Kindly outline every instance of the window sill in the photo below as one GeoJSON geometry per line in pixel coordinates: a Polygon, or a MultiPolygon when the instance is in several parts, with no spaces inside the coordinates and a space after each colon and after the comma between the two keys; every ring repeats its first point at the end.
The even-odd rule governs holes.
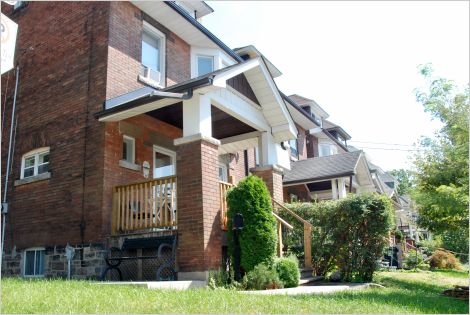
{"type": "Polygon", "coordinates": [[[120,160],[119,162],[119,166],[136,171],[140,171],[141,170],[141,166],[137,164],[131,163],[125,160],[120,160]]]}
{"type": "Polygon", "coordinates": [[[51,178],[51,174],[50,172],[46,172],[35,176],[24,178],[22,179],[16,180],[15,179],[14,186],[18,186],[27,184],[40,181],[46,180],[51,178]]]}
{"type": "Polygon", "coordinates": [[[164,85],[159,82],[143,76],[139,74],[138,79],[140,81],[152,87],[159,89],[164,88],[164,85]]]}

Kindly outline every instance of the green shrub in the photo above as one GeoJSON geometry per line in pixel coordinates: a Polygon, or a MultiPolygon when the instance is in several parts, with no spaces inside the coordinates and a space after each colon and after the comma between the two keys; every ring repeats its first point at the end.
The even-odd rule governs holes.
{"type": "Polygon", "coordinates": [[[453,269],[460,270],[461,266],[459,260],[451,253],[443,250],[437,249],[430,258],[429,261],[430,268],[435,269],[433,268],[446,269],[453,269]]]}
{"type": "Polygon", "coordinates": [[[405,253],[403,262],[406,267],[413,269],[415,269],[421,266],[423,266],[424,260],[422,253],[413,249],[411,249],[406,253],[405,253]]]}
{"type": "Polygon", "coordinates": [[[283,284],[278,275],[275,269],[271,269],[266,263],[261,263],[252,270],[246,274],[246,284],[248,289],[263,290],[267,289],[271,289],[282,288],[283,284]]]}
{"type": "Polygon", "coordinates": [[[403,232],[399,230],[395,230],[395,239],[396,243],[401,243],[401,242],[403,239],[403,232]]]}
{"type": "Polygon", "coordinates": [[[225,288],[229,287],[232,282],[233,282],[230,276],[230,273],[225,270],[221,269],[217,270],[211,270],[209,271],[208,284],[209,288],[213,289],[218,288],[225,288]]]}
{"type": "Polygon", "coordinates": [[[284,284],[285,288],[296,287],[299,285],[300,276],[300,272],[298,266],[298,260],[295,256],[291,255],[287,257],[278,258],[275,260],[273,268],[275,269],[278,274],[280,279],[284,284]]]}
{"type": "Polygon", "coordinates": [[[244,272],[249,272],[257,265],[261,263],[271,264],[276,252],[277,238],[275,219],[272,213],[272,206],[270,194],[265,184],[259,177],[253,176],[248,176],[235,187],[229,191],[227,196],[228,208],[228,238],[229,252],[233,259],[233,243],[232,220],[236,213],[242,213],[244,221],[244,227],[240,232],[239,237],[241,252],[241,266],[244,272]]]}
{"type": "Polygon", "coordinates": [[[430,257],[435,250],[443,247],[443,243],[440,237],[435,237],[434,239],[430,240],[423,240],[418,243],[418,247],[423,250],[423,252],[430,257]]]}
{"type": "MultiPolygon", "coordinates": [[[[316,203],[290,204],[286,206],[312,224],[312,257],[315,274],[324,276],[329,272],[335,269],[339,270],[343,281],[371,281],[373,273],[377,267],[376,261],[382,257],[383,250],[388,243],[388,234],[394,224],[394,216],[393,209],[390,199],[385,196],[374,194],[362,194],[360,195],[350,195],[346,198],[338,200],[316,203]]],[[[286,235],[284,243],[291,246],[295,244],[303,244],[303,225],[295,219],[289,219],[289,213],[281,211],[281,216],[294,224],[294,231],[286,235]]]]}

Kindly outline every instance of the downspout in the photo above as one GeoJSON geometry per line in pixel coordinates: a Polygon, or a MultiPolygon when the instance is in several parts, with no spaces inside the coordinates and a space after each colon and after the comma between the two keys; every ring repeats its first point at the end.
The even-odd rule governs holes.
{"type": "Polygon", "coordinates": [[[91,32],[89,39],[89,54],[88,69],[87,92],[87,99],[85,109],[85,126],[84,130],[83,153],[83,158],[82,181],[82,204],[80,220],[79,226],[80,230],[80,237],[81,243],[80,258],[82,266],[83,266],[84,261],[83,261],[85,233],[86,228],[85,211],[85,206],[86,170],[87,146],[89,123],[89,111],[91,80],[91,66],[93,54],[93,42],[94,38],[93,33],[94,11],[92,8],[91,17],[91,27],[90,24],[90,20],[87,21],[85,28],[87,32],[91,32]]]}
{"type": "Polygon", "coordinates": [[[249,172],[248,154],[248,151],[246,150],[244,150],[244,162],[245,172],[245,176],[248,176],[249,172]]]}
{"type": "Polygon", "coordinates": [[[352,184],[353,180],[352,176],[350,176],[349,189],[349,193],[352,193],[352,184]]]}

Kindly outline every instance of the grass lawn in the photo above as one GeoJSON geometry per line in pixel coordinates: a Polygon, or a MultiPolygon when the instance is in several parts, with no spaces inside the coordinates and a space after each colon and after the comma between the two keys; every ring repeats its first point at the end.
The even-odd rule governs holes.
{"type": "Polygon", "coordinates": [[[0,313],[207,313],[463,313],[468,314],[469,308],[468,302],[440,296],[441,291],[454,285],[468,285],[468,273],[455,271],[415,272],[378,272],[374,282],[384,285],[387,289],[372,289],[356,290],[326,295],[278,296],[250,295],[233,291],[201,289],[184,291],[162,290],[151,290],[130,286],[112,286],[83,281],[41,280],[2,279],[2,308],[0,313]]]}

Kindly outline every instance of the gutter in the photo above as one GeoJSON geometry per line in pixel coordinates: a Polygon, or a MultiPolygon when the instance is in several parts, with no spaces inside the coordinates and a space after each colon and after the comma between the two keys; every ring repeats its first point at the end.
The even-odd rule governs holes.
{"type": "Polygon", "coordinates": [[[94,117],[98,119],[107,116],[137,107],[141,105],[156,101],[167,98],[172,98],[179,99],[183,100],[192,98],[194,89],[210,85],[212,84],[213,78],[211,77],[205,77],[198,80],[179,85],[175,85],[161,90],[156,90],[153,92],[142,97],[133,100],[127,103],[113,107],[109,109],[105,109],[101,111],[94,114],[94,117]],[[185,93],[183,94],[177,94],[179,93],[185,93]]]}
{"type": "Polygon", "coordinates": [[[178,13],[191,24],[199,30],[211,40],[221,48],[230,56],[240,63],[244,61],[242,58],[226,45],[219,39],[208,30],[200,23],[187,13],[187,12],[172,1],[164,1],[164,3],[168,5],[178,13]]]}
{"type": "Polygon", "coordinates": [[[303,183],[307,184],[320,181],[342,177],[347,177],[351,176],[356,175],[355,172],[351,171],[350,172],[346,172],[344,173],[331,175],[313,178],[296,180],[290,181],[283,181],[283,186],[290,186],[296,184],[303,184],[303,183]]]}
{"type": "Polygon", "coordinates": [[[316,125],[319,127],[321,127],[312,117],[297,104],[282,92],[280,90],[279,92],[284,100],[288,102],[290,104],[302,114],[316,125]]]}

